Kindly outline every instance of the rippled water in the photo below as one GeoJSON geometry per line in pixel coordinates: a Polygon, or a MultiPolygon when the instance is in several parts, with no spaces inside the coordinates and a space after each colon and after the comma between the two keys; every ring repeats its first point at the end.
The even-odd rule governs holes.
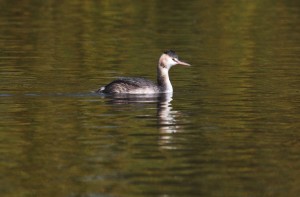
{"type": "Polygon", "coordinates": [[[298,196],[300,192],[300,133],[300,73],[300,5],[298,1],[187,1],[115,1],[86,1],[54,2],[0,1],[0,151],[1,196],[298,196]],[[174,67],[170,72],[174,93],[148,96],[105,96],[92,92],[119,76],[140,76],[155,80],[156,64],[161,53],[167,49],[174,49],[182,60],[191,63],[192,67],[174,67]]]}

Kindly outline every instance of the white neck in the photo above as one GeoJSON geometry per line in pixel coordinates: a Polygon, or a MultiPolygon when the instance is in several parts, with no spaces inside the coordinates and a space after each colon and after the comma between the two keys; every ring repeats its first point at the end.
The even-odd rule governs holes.
{"type": "Polygon", "coordinates": [[[169,73],[168,75],[169,68],[162,64],[164,63],[160,62],[157,68],[157,82],[161,92],[165,93],[172,92],[173,92],[173,88],[169,78],[169,73]]]}

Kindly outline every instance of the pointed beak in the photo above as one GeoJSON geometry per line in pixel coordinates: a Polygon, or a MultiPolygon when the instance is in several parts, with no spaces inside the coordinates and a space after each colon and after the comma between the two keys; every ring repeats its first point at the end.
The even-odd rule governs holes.
{"type": "Polygon", "coordinates": [[[181,60],[176,60],[177,64],[187,66],[191,66],[191,65],[185,62],[179,61],[181,60]]]}

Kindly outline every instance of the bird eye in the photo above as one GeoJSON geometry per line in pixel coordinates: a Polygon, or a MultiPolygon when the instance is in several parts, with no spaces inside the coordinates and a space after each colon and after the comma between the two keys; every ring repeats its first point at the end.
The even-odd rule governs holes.
{"type": "Polygon", "coordinates": [[[173,61],[177,63],[178,61],[178,59],[176,58],[172,58],[173,61]]]}

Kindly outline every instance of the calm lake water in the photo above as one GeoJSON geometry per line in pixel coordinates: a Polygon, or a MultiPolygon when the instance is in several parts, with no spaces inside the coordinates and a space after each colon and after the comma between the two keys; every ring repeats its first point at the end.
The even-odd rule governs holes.
{"type": "Polygon", "coordinates": [[[300,196],[300,2],[296,0],[210,1],[115,0],[111,1],[18,1],[2,0],[0,4],[0,175],[0,196],[88,196],[92,197],[147,196],[175,197],[190,196],[300,196]],[[158,95],[146,97],[136,97],[124,96],[114,97],[95,94],[94,90],[120,76],[140,76],[155,80],[157,61],[162,52],[168,49],[174,49],[181,59],[191,64],[189,68],[177,66],[171,69],[170,73],[174,91],[173,95],[158,95]]]}

